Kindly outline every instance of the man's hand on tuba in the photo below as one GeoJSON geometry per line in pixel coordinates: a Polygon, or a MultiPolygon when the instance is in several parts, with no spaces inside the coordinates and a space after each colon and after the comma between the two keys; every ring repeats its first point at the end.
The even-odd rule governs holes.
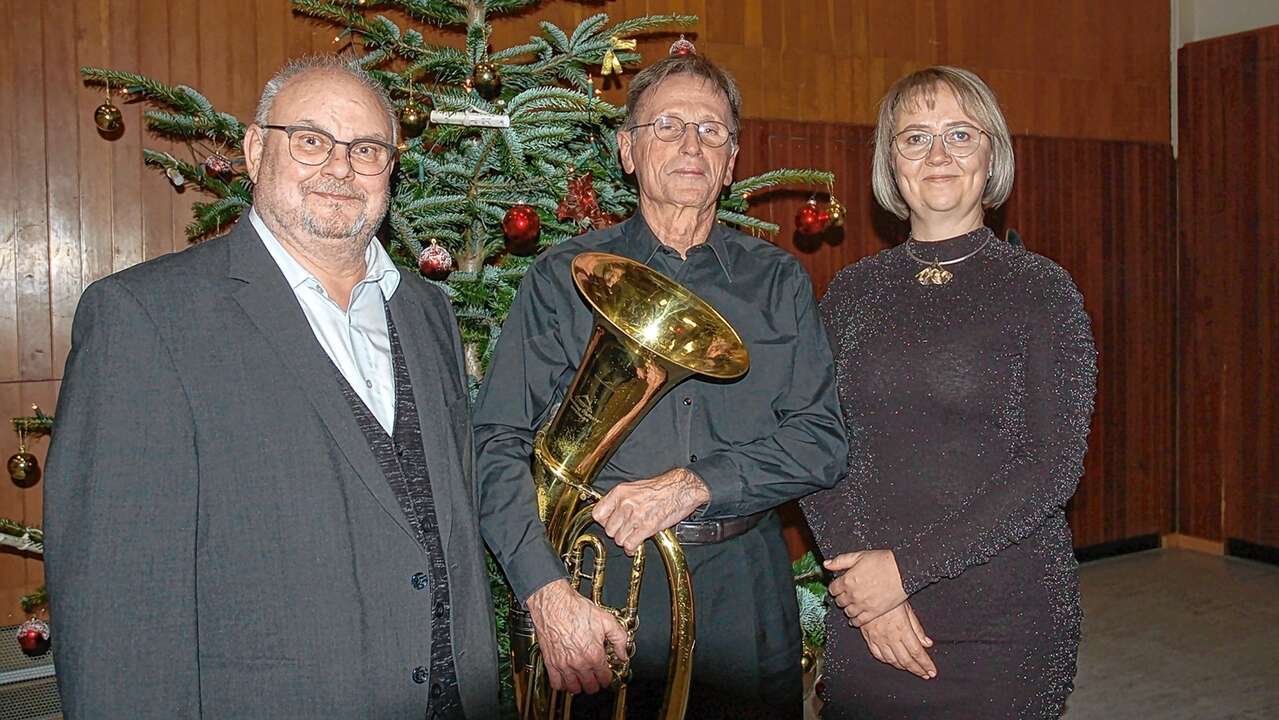
{"type": "Polygon", "coordinates": [[[603,527],[607,535],[629,555],[633,556],[641,544],[658,533],[679,523],[710,500],[710,492],[703,480],[694,473],[684,468],[675,468],[648,480],[625,482],[614,487],[594,506],[592,518],[603,527]]]}
{"type": "Polygon", "coordinates": [[[605,652],[605,644],[611,645],[614,655],[621,661],[627,660],[628,634],[615,617],[575,591],[566,579],[550,582],[532,594],[527,601],[550,684],[556,690],[591,694],[609,686],[613,678],[605,652]]]}

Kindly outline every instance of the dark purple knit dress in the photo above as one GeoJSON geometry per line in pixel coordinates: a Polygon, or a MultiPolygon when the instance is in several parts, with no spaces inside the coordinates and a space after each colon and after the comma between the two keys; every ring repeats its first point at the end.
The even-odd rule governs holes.
{"type": "Polygon", "coordinates": [[[804,499],[804,509],[824,557],[863,549],[892,548],[913,608],[936,645],[931,651],[939,677],[926,681],[873,659],[861,635],[833,605],[828,618],[824,719],[1057,718],[1072,687],[1080,621],[1076,565],[1063,509],[1081,476],[1096,382],[1096,352],[1081,297],[1067,273],[1046,258],[1006,244],[983,229],[941,242],[912,245],[917,257],[946,261],[980,250],[968,260],[945,267],[955,275],[948,284],[923,286],[914,277],[921,267],[901,245],[843,269],[820,304],[834,350],[841,402],[850,440],[847,477],[836,487],[804,499]]]}

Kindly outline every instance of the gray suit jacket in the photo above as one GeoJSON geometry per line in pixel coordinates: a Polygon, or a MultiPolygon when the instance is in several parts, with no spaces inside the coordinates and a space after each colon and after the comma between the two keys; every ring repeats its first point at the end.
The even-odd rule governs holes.
{"type": "MultiPolygon", "coordinates": [[[[335,371],[286,282],[249,223],[243,221],[226,237],[128,269],[89,286],[77,310],[45,480],[46,560],[59,683],[68,718],[422,718],[431,684],[414,682],[414,668],[430,665],[430,597],[409,581],[428,562],[340,391],[335,371]]],[[[449,302],[439,291],[407,272],[389,307],[401,336],[419,412],[452,593],[452,639],[466,715],[480,720],[496,716],[497,662],[490,594],[477,522],[472,443],[460,341],[449,302]]]]}

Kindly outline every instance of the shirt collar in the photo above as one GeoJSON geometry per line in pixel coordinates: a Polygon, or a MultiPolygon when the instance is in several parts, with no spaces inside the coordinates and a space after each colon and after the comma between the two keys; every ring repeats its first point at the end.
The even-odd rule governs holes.
{"type": "MultiPolygon", "coordinates": [[[[626,223],[624,234],[625,240],[636,252],[635,256],[647,265],[663,246],[638,209],[626,223]]],[[[728,250],[728,229],[717,221],[712,227],[709,238],[705,243],[712,251],[727,280],[732,284],[731,259],[728,250]]]]}
{"type": "MultiPolygon", "coordinates": [[[[280,269],[291,289],[295,290],[309,281],[319,282],[314,275],[304,268],[283,246],[266,225],[254,208],[250,207],[249,219],[264,245],[280,269]]],[[[389,300],[398,287],[401,278],[398,270],[380,242],[375,237],[370,240],[365,252],[366,276],[360,283],[376,283],[380,288],[385,299],[389,300]]]]}

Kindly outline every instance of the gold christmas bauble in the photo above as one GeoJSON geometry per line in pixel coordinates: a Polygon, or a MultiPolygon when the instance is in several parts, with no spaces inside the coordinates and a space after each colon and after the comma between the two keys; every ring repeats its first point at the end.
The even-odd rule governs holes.
{"type": "Polygon", "coordinates": [[[844,223],[846,215],[845,207],[835,198],[832,196],[830,200],[827,212],[830,227],[841,227],[844,223]]]}
{"type": "Polygon", "coordinates": [[[429,124],[430,109],[419,104],[416,100],[409,100],[400,111],[399,118],[404,137],[413,138],[420,136],[426,129],[429,124]]]}
{"type": "Polygon", "coordinates": [[[502,85],[497,64],[486,62],[476,64],[471,78],[473,86],[482,98],[493,101],[501,94],[502,85]]]}
{"type": "Polygon", "coordinates": [[[123,127],[122,114],[120,110],[108,100],[96,108],[94,115],[94,120],[97,127],[102,131],[108,133],[113,133],[118,131],[123,127]]]}
{"type": "Polygon", "coordinates": [[[35,485],[39,481],[40,471],[37,459],[34,455],[28,452],[23,451],[15,454],[8,459],[7,468],[12,481],[20,487],[25,488],[35,485]]]}

